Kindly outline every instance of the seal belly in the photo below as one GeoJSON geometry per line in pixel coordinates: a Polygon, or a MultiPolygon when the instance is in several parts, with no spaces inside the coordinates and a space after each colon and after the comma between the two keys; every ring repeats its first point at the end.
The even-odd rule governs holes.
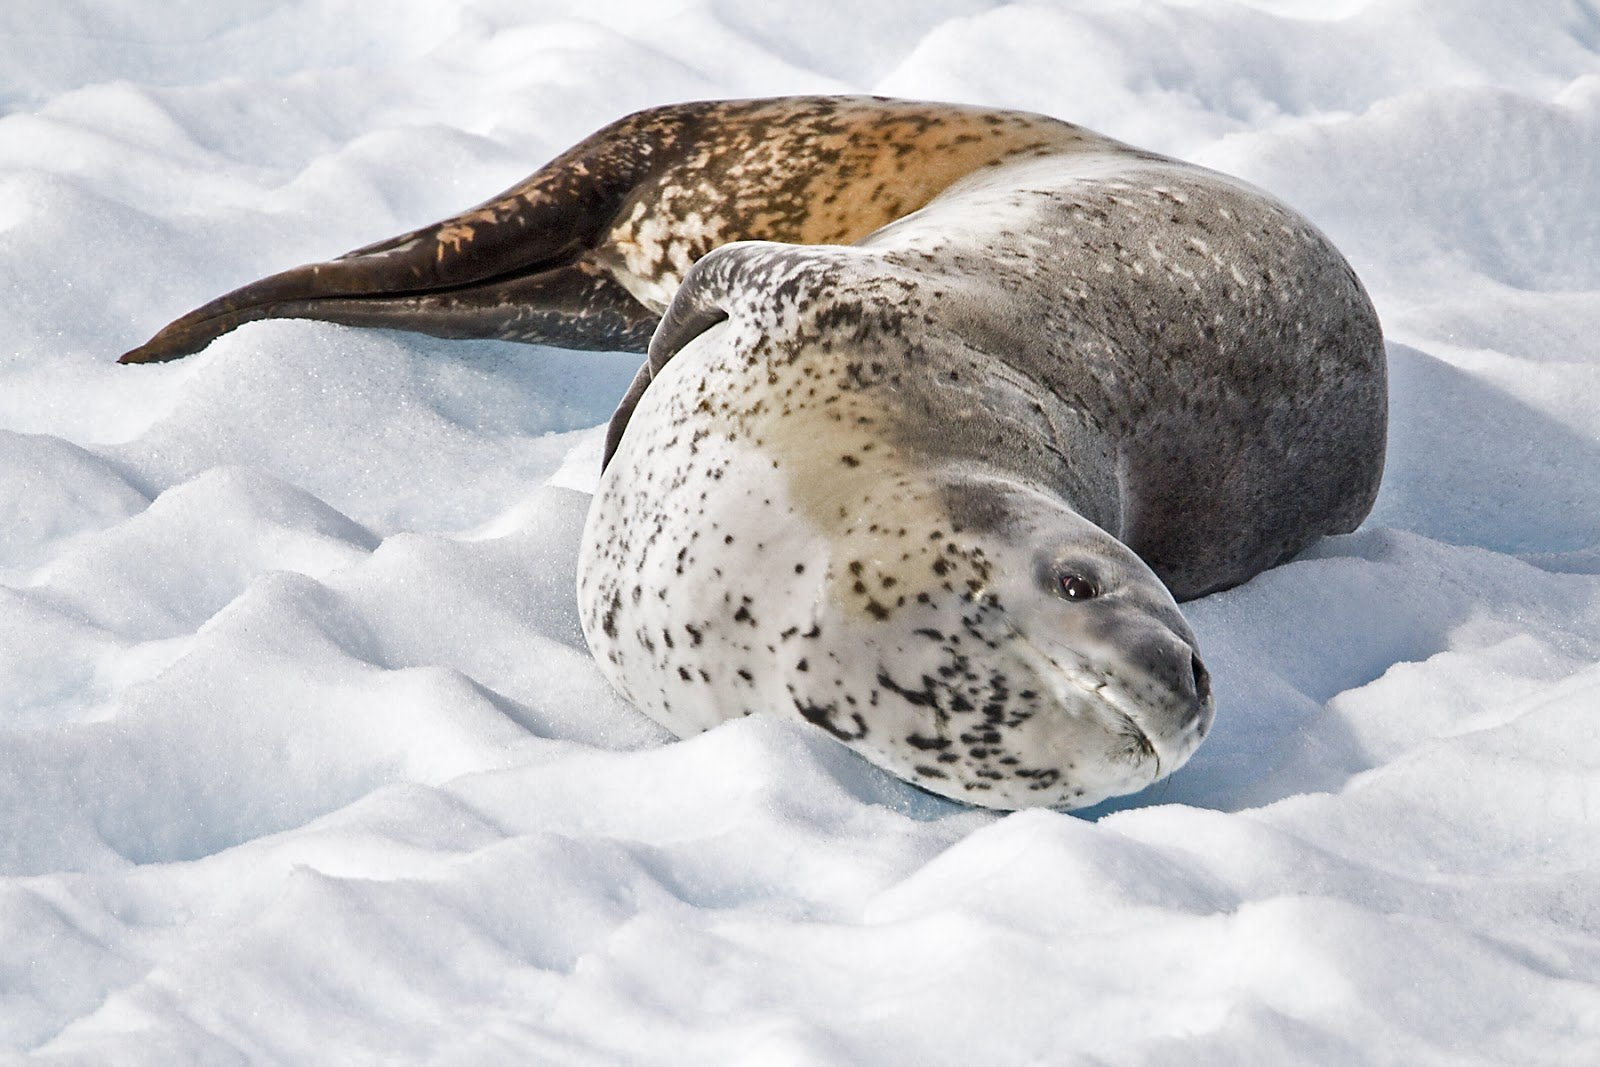
{"type": "Polygon", "coordinates": [[[760,441],[740,437],[733,422],[712,416],[712,398],[740,394],[743,367],[714,357],[727,353],[717,326],[664,370],[640,402],[621,445],[604,472],[591,509],[579,562],[579,599],[585,636],[607,676],[636,706],[681,737],[740,715],[789,707],[789,677],[810,667],[804,645],[815,637],[818,593],[827,557],[820,536],[790,502],[760,441]]]}

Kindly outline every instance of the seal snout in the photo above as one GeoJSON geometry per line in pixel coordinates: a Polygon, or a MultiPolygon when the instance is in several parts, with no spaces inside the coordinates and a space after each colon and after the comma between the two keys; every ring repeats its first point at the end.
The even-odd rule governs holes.
{"type": "Polygon", "coordinates": [[[1210,676],[1198,654],[1191,649],[1190,660],[1194,689],[1194,700],[1183,723],[1184,729],[1194,729],[1197,740],[1203,739],[1209,731],[1214,717],[1210,676]]]}
{"type": "Polygon", "coordinates": [[[1166,632],[1151,637],[1143,644],[1139,660],[1145,673],[1146,705],[1154,717],[1145,721],[1158,737],[1169,738],[1169,745],[1183,738],[1185,745],[1195,743],[1208,732],[1214,712],[1210,674],[1187,635],[1166,632]]]}
{"type": "Polygon", "coordinates": [[[1190,659],[1195,694],[1199,704],[1204,706],[1209,700],[1211,695],[1210,676],[1198,654],[1191,650],[1190,659]]]}

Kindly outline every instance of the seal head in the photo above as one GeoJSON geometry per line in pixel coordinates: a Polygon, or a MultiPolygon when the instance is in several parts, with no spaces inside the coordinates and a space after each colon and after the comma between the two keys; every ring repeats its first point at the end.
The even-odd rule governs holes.
{"type": "Polygon", "coordinates": [[[603,668],[636,706],[683,737],[757,711],[780,711],[807,720],[895,775],[945,797],[992,807],[1080,807],[1143,788],[1184,764],[1210,728],[1215,706],[1192,632],[1165,586],[1129,548],[1047,493],[962,469],[938,477],[877,463],[862,508],[841,524],[825,523],[763,455],[703,437],[696,455],[651,432],[654,395],[633,428],[649,435],[651,461],[686,464],[674,477],[655,479],[655,491],[634,496],[628,486],[646,481],[639,471],[612,465],[596,502],[579,572],[585,632],[603,668]],[[701,476],[714,479],[718,491],[701,498],[701,476]]]}
{"type": "Polygon", "coordinates": [[[1192,633],[1163,584],[1127,547],[1048,494],[969,474],[939,486],[952,521],[927,531],[907,529],[904,543],[924,537],[936,547],[924,567],[888,568],[881,555],[862,565],[852,545],[830,562],[830,575],[849,592],[824,598],[826,626],[846,639],[832,642],[826,662],[840,678],[872,678],[863,707],[840,696],[859,686],[816,684],[793,693],[803,714],[880,765],[936,793],[971,803],[1010,809],[1038,805],[1078,807],[1139,790],[1184,764],[1210,727],[1215,707],[1192,633]],[[863,612],[853,603],[873,587],[897,592],[889,608],[880,595],[863,612]],[[906,577],[883,589],[890,569],[906,577]]]}
{"type": "Polygon", "coordinates": [[[998,635],[983,647],[984,656],[1004,662],[1010,700],[982,707],[983,727],[955,735],[946,769],[964,781],[964,799],[987,793],[984,803],[1016,808],[1040,802],[1076,807],[1143,788],[1184,764],[1210,728],[1214,713],[1208,673],[1200,660],[1194,635],[1165,586],[1136,554],[1097,526],[1046,494],[1001,481],[968,478],[946,491],[961,537],[989,562],[986,583],[971,596],[979,613],[992,613],[998,635]]]}

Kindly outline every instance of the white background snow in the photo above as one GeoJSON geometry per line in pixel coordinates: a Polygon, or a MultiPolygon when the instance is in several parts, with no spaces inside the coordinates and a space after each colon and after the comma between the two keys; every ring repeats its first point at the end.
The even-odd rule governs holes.
{"type": "Polygon", "coordinates": [[[48,1063],[1597,1063],[1600,1059],[1600,11],[1593,0],[1249,0],[855,3],[255,0],[5,0],[0,17],[0,1053],[48,1063]],[[182,363],[129,369],[112,361],[175,315],[249,279],[393,234],[483,200],[621,113],[683,98],[863,90],[1038,110],[1244,176],[1295,204],[1334,237],[1368,284],[1390,339],[1392,438],[1384,493],[1364,529],[1189,610],[1220,695],[1217,726],[1194,760],[1166,785],[1083,816],[965,811],[884,777],[810,727],[758,716],[676,744],[607,691],[574,623],[573,564],[603,423],[637,360],[284,322],[250,325],[182,363]]]}

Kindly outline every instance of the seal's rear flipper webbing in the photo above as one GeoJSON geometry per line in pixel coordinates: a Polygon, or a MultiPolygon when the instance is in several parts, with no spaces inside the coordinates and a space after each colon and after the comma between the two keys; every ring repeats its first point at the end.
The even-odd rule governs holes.
{"type": "Polygon", "coordinates": [[[612,125],[580,143],[524,182],[477,207],[427,227],[361,248],[331,261],[294,268],[239,288],[174,321],[143,345],[121,356],[122,363],[160,362],[198,352],[216,338],[245,323],[267,318],[300,318],[412,330],[444,337],[508,338],[569,348],[643,350],[656,317],[588,258],[643,176],[650,172],[663,141],[674,135],[679,119],[666,113],[646,122],[636,115],[612,125]]]}

